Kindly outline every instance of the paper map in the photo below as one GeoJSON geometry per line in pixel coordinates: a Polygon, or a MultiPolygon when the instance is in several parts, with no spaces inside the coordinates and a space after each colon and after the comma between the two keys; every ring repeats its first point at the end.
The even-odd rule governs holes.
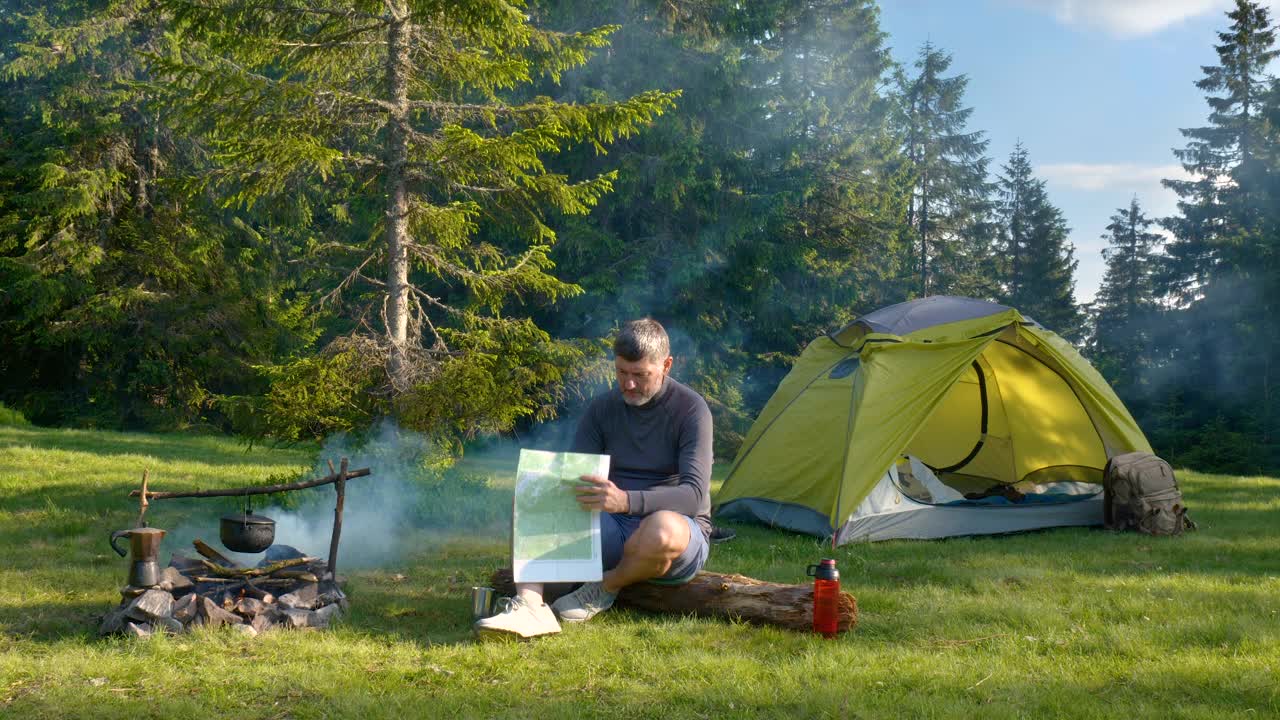
{"type": "Polygon", "coordinates": [[[610,456],[605,455],[521,450],[514,494],[513,525],[513,573],[515,582],[569,582],[601,580],[602,568],[599,511],[582,511],[575,498],[575,488],[581,475],[608,476],[610,456]]]}

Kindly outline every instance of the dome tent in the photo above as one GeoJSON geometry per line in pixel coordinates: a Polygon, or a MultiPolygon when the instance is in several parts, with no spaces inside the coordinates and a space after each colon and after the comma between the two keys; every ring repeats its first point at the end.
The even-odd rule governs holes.
{"type": "Polygon", "coordinates": [[[1011,532],[1045,527],[1102,524],[1101,472],[1109,456],[1151,448],[1135,421],[1099,373],[1068,342],[1011,307],[965,298],[936,296],[882,308],[810,343],[752,426],[717,497],[718,519],[754,521],[845,542],[899,538],[927,538],[1011,532]],[[959,493],[937,498],[937,481],[959,493]]]}

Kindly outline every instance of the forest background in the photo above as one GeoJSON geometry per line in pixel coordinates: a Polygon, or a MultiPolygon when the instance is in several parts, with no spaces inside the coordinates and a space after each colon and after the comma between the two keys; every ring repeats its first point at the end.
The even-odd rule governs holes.
{"type": "Polygon", "coordinates": [[[1078,306],[1067,224],[1021,145],[1007,158],[990,158],[946,49],[926,44],[905,67],[892,60],[874,1],[536,0],[361,0],[341,3],[322,0],[5,0],[0,11],[0,338],[0,413],[46,425],[155,430],[200,429],[287,442],[366,428],[384,416],[428,435],[445,462],[477,439],[525,433],[573,413],[611,375],[607,339],[623,319],[650,314],[672,333],[677,376],[706,395],[716,417],[716,454],[730,459],[755,415],[808,341],[877,307],[930,295],[959,294],[1009,304],[1075,343],[1113,385],[1162,455],[1179,464],[1225,473],[1274,472],[1280,465],[1280,411],[1272,381],[1280,328],[1280,85],[1266,70],[1278,51],[1271,17],[1263,4],[1239,0],[1223,20],[1215,65],[1204,68],[1205,126],[1183,129],[1186,145],[1174,152],[1191,178],[1165,181],[1182,199],[1172,217],[1148,217],[1139,198],[1120,197],[1108,231],[1107,274],[1092,304],[1078,306]]]}

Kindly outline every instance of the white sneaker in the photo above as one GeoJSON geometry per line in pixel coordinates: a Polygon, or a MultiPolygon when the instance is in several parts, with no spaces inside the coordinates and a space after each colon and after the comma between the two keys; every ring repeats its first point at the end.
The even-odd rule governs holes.
{"type": "Polygon", "coordinates": [[[535,607],[519,597],[513,598],[499,598],[499,604],[503,607],[502,612],[475,622],[474,629],[483,637],[517,637],[526,639],[543,635],[559,633],[561,629],[550,607],[545,604],[541,604],[535,607]]]}
{"type": "Polygon", "coordinates": [[[583,622],[593,617],[597,614],[612,607],[618,595],[605,591],[601,582],[588,582],[583,585],[573,592],[560,598],[553,603],[551,607],[564,622],[583,622]]]}

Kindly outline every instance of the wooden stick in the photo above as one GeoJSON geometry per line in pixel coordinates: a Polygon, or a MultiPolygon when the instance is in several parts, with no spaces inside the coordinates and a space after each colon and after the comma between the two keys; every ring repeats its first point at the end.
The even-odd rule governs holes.
{"type": "Polygon", "coordinates": [[[238,569],[244,567],[241,564],[224,556],[202,540],[197,538],[193,541],[193,545],[199,554],[220,565],[225,567],[238,569]]]}
{"type": "Polygon", "coordinates": [[[336,577],[336,562],[342,526],[343,513],[345,496],[345,485],[348,475],[348,460],[344,457],[341,461],[337,480],[335,484],[336,494],[336,503],[328,563],[328,572],[331,577],[336,577]]]}
{"type": "Polygon", "coordinates": [[[147,495],[149,472],[149,468],[144,468],[141,485],[140,513],[135,527],[145,527],[144,522],[145,517],[149,504],[147,495]]]}
{"type": "MultiPolygon", "coordinates": [[[[257,486],[201,491],[157,492],[148,492],[147,497],[152,500],[163,499],[201,497],[221,497],[268,494],[309,488],[339,482],[339,475],[331,475],[320,479],[267,486],[257,486]]],[[[370,468],[363,468],[348,472],[341,476],[342,481],[353,478],[367,476],[372,474],[370,468]]],[[[130,491],[130,497],[138,497],[142,492],[138,490],[130,491]]]]}

